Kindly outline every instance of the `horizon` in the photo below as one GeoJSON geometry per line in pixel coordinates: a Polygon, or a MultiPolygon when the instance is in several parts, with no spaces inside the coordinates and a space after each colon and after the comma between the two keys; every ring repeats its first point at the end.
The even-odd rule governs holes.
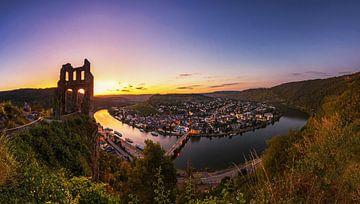
{"type": "Polygon", "coordinates": [[[189,3],[178,1],[153,1],[92,2],[78,1],[49,2],[40,0],[35,2],[21,1],[5,1],[0,4],[0,49],[0,91],[28,88],[45,88],[56,87],[62,64],[70,63],[75,67],[82,66],[82,60],[88,57],[95,80],[95,95],[121,95],[207,93],[222,91],[239,91],[254,88],[267,88],[289,82],[334,77],[358,72],[360,68],[360,27],[360,11],[360,2],[352,1],[337,2],[333,1],[322,2],[306,1],[299,2],[279,1],[261,1],[247,2],[229,1],[222,3],[215,1],[201,1],[189,3]]]}
{"type": "MultiPolygon", "coordinates": [[[[352,75],[359,73],[359,71],[356,71],[352,73],[348,73],[341,75],[335,76],[331,76],[324,78],[317,78],[301,80],[286,82],[272,86],[268,87],[263,87],[251,88],[240,90],[224,90],[208,92],[197,92],[177,93],[171,93],[173,92],[165,93],[113,93],[97,94],[93,95],[99,97],[104,96],[108,97],[115,96],[113,97],[120,96],[132,96],[151,95],[167,95],[186,94],[209,94],[219,92],[239,92],[253,89],[272,88],[281,85],[289,83],[294,83],[303,81],[316,80],[327,79],[336,77],[340,77],[352,75]]],[[[15,91],[19,90],[32,89],[56,89],[57,87],[55,86],[53,87],[48,87],[38,88],[26,87],[13,89],[5,90],[0,90],[0,92],[15,91]]]]}

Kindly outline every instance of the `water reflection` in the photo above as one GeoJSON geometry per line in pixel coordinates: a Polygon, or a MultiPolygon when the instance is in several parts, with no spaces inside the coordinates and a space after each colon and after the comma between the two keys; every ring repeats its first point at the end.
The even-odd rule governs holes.
{"type": "MultiPolygon", "coordinates": [[[[266,147],[266,140],[276,135],[286,135],[289,129],[299,129],[303,127],[306,122],[308,116],[304,113],[293,109],[287,109],[279,121],[264,128],[244,133],[241,135],[226,137],[217,137],[213,138],[203,137],[192,137],[182,150],[179,157],[175,161],[176,168],[185,168],[188,162],[191,161],[192,166],[199,169],[209,168],[212,169],[218,169],[225,168],[236,163],[240,163],[244,162],[244,157],[247,157],[252,150],[256,151],[260,155],[266,147]]],[[[128,137],[132,139],[135,144],[144,144],[144,139],[150,139],[155,142],[159,142],[164,149],[170,148],[176,141],[177,137],[162,136],[160,135],[156,137],[151,135],[150,133],[145,133],[138,130],[117,120],[110,115],[107,110],[101,110],[96,112],[94,116],[97,121],[105,127],[109,127],[122,133],[124,138],[128,137]]]]}

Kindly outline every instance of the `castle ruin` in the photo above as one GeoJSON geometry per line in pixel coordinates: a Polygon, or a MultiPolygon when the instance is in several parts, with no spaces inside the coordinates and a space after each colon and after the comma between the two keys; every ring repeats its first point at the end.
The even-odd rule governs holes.
{"type": "Polygon", "coordinates": [[[60,71],[60,80],[58,81],[57,94],[57,109],[55,112],[55,116],[58,117],[68,114],[76,112],[80,112],[84,114],[90,115],[92,111],[93,107],[94,85],[94,78],[90,70],[90,63],[86,58],[82,67],[73,68],[71,64],[69,63],[63,65],[60,71]]]}

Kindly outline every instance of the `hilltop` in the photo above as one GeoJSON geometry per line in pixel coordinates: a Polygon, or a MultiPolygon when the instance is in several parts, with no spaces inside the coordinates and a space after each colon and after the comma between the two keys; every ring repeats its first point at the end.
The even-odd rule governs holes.
{"type": "Polygon", "coordinates": [[[357,73],[324,79],[318,79],[294,82],[286,83],[276,86],[269,88],[264,88],[250,89],[242,91],[223,91],[204,94],[207,96],[216,97],[222,97],[234,99],[238,100],[255,101],[263,102],[282,103],[303,110],[309,113],[313,113],[320,107],[324,100],[328,96],[335,95],[339,95],[347,89],[347,84],[352,81],[358,80],[360,76],[360,72],[357,73]]]}
{"type": "Polygon", "coordinates": [[[0,92],[0,102],[9,101],[10,101],[15,105],[19,106],[23,106],[25,101],[26,102],[32,105],[32,107],[36,107],[48,109],[54,106],[55,101],[56,89],[57,88],[51,88],[37,89],[27,88],[25,89],[19,89],[7,91],[4,91],[0,92]]]}
{"type": "MultiPolygon", "coordinates": [[[[0,102],[4,102],[11,101],[14,105],[19,106],[23,106],[25,101],[26,102],[31,105],[33,109],[50,109],[55,106],[56,96],[56,88],[51,88],[37,89],[28,88],[24,89],[20,89],[5,91],[0,91],[0,102]]],[[[110,107],[119,105],[128,105],[136,103],[145,101],[153,95],[147,94],[140,95],[100,95],[94,97],[94,108],[106,107],[110,107]]]]}
{"type": "Polygon", "coordinates": [[[158,94],[151,96],[146,102],[152,105],[164,105],[182,103],[188,101],[209,101],[214,99],[210,97],[200,94],[166,94],[160,95],[162,94],[158,94]]]}

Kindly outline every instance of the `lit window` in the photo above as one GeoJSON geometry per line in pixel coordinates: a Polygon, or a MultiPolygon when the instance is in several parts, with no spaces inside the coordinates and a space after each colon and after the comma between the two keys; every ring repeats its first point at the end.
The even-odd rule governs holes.
{"type": "Polygon", "coordinates": [[[75,82],[76,78],[76,71],[74,71],[73,74],[73,79],[75,82]]]}
{"type": "Polygon", "coordinates": [[[69,81],[69,74],[70,73],[66,72],[65,77],[65,81],[69,81]]]}
{"type": "Polygon", "coordinates": [[[81,80],[85,80],[85,71],[81,71],[81,80]]]}

